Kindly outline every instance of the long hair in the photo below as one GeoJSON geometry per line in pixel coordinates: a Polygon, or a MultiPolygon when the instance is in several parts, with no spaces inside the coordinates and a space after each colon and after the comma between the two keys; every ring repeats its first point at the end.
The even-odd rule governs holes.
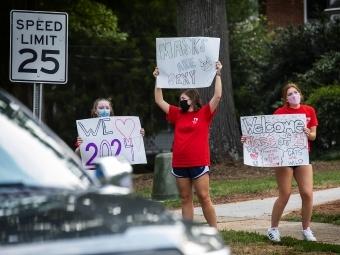
{"type": "Polygon", "coordinates": [[[292,83],[288,83],[282,90],[282,98],[284,106],[289,106],[289,103],[287,101],[287,93],[288,89],[293,88],[294,88],[300,93],[301,101],[301,102],[303,101],[303,97],[302,93],[300,89],[296,84],[292,83]]]}
{"type": "Polygon", "coordinates": [[[202,104],[200,95],[197,89],[193,88],[191,88],[181,92],[184,94],[189,97],[189,98],[192,102],[194,112],[195,111],[197,111],[202,108],[202,104]]]}
{"type": "Polygon", "coordinates": [[[95,118],[99,116],[96,113],[97,107],[99,102],[102,101],[107,101],[109,104],[110,112],[110,116],[114,116],[114,113],[111,101],[111,98],[102,98],[95,100],[93,104],[93,107],[91,111],[91,118],[95,118]]]}

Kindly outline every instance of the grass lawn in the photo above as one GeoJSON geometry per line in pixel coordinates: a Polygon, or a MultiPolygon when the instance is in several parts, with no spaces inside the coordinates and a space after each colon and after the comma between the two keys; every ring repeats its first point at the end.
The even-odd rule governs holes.
{"type": "MultiPolygon", "coordinates": [[[[210,188],[211,198],[221,197],[225,196],[229,196],[235,194],[240,194],[253,193],[270,190],[276,190],[277,188],[275,178],[266,178],[262,179],[251,179],[243,180],[221,181],[210,182],[210,188]]],[[[329,187],[333,185],[339,185],[340,179],[340,171],[333,171],[329,172],[325,172],[319,173],[314,174],[314,186],[320,188],[325,188],[329,187]]],[[[172,209],[177,209],[181,207],[181,199],[175,199],[173,200],[168,200],[163,203],[167,208],[172,209]]],[[[152,191],[151,186],[146,188],[136,189],[135,193],[146,198],[151,199],[152,191]]],[[[297,187],[296,181],[293,181],[293,187],[297,187]]],[[[197,197],[195,197],[195,202],[197,202],[197,197]]]]}
{"type": "Polygon", "coordinates": [[[270,241],[266,236],[255,233],[250,233],[242,231],[222,231],[220,232],[228,246],[231,248],[233,255],[238,254],[274,254],[272,255],[285,254],[293,255],[302,254],[340,254],[340,245],[335,245],[318,242],[311,242],[300,240],[295,239],[290,237],[282,237],[281,242],[277,243],[270,241]]]}

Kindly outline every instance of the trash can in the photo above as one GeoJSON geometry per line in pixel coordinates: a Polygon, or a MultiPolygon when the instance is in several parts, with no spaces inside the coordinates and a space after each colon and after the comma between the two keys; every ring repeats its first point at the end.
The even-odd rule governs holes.
{"type": "Polygon", "coordinates": [[[163,153],[156,155],[155,160],[154,173],[152,193],[152,200],[162,201],[166,200],[175,199],[179,198],[179,192],[177,187],[176,178],[171,174],[172,166],[172,153],[163,153]]]}

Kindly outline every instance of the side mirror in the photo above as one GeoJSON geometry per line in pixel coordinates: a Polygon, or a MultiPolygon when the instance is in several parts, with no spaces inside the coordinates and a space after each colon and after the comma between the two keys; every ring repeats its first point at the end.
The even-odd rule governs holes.
{"type": "Polygon", "coordinates": [[[124,157],[120,156],[116,157],[110,157],[105,157],[101,158],[96,162],[95,175],[96,179],[98,180],[102,187],[101,189],[101,193],[110,193],[127,194],[133,192],[132,171],[132,167],[128,161],[124,157]]]}

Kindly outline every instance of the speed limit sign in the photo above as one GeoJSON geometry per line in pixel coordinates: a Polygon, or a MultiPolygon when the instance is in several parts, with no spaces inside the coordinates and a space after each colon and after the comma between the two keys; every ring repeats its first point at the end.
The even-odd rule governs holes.
{"type": "Polygon", "coordinates": [[[13,10],[11,14],[10,61],[10,80],[14,82],[52,83],[67,83],[67,67],[68,45],[68,13],[13,10]]]}

